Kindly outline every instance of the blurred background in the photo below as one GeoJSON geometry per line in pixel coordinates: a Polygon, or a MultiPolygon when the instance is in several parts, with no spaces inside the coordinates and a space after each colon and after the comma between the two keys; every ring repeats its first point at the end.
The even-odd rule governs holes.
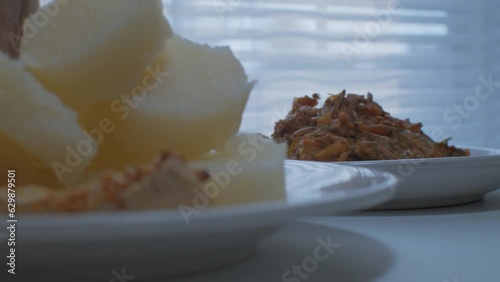
{"type": "Polygon", "coordinates": [[[318,92],[324,97],[330,93],[337,93],[344,89],[351,93],[364,94],[370,91],[385,110],[397,117],[423,122],[425,132],[437,141],[452,136],[452,143],[500,148],[500,47],[500,1],[488,0],[467,1],[463,0],[335,0],[331,1],[321,0],[296,1],[286,0],[164,0],[165,13],[176,32],[189,39],[214,45],[229,45],[243,64],[250,78],[259,81],[249,101],[241,130],[270,134],[275,121],[285,116],[291,106],[292,98],[318,92]]]}

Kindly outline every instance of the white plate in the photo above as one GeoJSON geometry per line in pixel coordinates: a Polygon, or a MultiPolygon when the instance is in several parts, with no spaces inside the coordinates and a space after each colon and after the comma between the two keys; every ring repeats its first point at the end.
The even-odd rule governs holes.
{"type": "Polygon", "coordinates": [[[312,162],[286,162],[287,196],[285,200],[232,206],[223,208],[211,208],[203,210],[199,215],[192,216],[188,225],[178,211],[129,212],[57,216],[51,215],[20,215],[17,235],[19,244],[18,255],[23,266],[20,274],[29,272],[33,276],[43,273],[48,278],[55,273],[66,281],[97,279],[101,281],[110,281],[113,277],[113,268],[119,272],[125,267],[125,273],[143,278],[150,277],[162,277],[201,270],[219,266],[251,254],[259,241],[281,228],[289,221],[304,215],[329,215],[350,211],[367,209],[386,201],[391,198],[398,184],[397,178],[390,173],[367,169],[312,162]],[[82,272],[81,267],[87,270],[82,272]]]}
{"type": "Polygon", "coordinates": [[[348,162],[342,162],[341,164],[379,169],[391,172],[400,179],[401,185],[392,200],[383,204],[375,209],[404,209],[434,207],[468,203],[481,200],[485,194],[500,188],[500,150],[476,147],[460,146],[462,148],[469,148],[472,155],[467,157],[433,158],[406,160],[370,161],[348,162]]]}

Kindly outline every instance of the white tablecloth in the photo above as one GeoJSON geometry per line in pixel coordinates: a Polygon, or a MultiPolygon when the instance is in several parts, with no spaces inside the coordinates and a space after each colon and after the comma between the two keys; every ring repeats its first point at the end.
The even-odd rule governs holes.
{"type": "Polygon", "coordinates": [[[431,282],[500,282],[500,190],[487,195],[484,201],[466,205],[442,208],[406,211],[374,212],[364,212],[346,216],[336,217],[331,216],[307,218],[293,223],[262,243],[255,255],[244,261],[224,268],[176,280],[180,282],[189,281],[235,281],[239,282],[250,281],[254,282],[279,281],[338,281],[431,282]],[[328,235],[333,243],[339,244],[330,255],[325,249],[318,251],[322,262],[314,258],[315,250],[322,247],[318,240],[328,241],[328,235]],[[297,266],[302,268],[297,272],[297,266]]]}

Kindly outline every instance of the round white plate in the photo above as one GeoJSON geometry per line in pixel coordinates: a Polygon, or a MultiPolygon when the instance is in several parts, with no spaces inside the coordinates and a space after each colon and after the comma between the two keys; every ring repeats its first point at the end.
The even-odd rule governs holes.
{"type": "Polygon", "coordinates": [[[20,273],[41,274],[48,278],[54,275],[67,281],[98,279],[102,281],[122,281],[115,277],[117,272],[143,278],[162,277],[187,273],[217,267],[251,254],[260,240],[270,235],[295,218],[307,215],[330,215],[344,212],[371,208],[391,198],[398,184],[397,178],[390,173],[367,169],[312,162],[286,162],[286,184],[287,196],[285,200],[215,208],[208,208],[191,217],[188,224],[178,210],[141,212],[93,213],[78,215],[19,215],[17,235],[19,261],[22,261],[23,269],[20,273]]]}
{"type": "Polygon", "coordinates": [[[434,207],[468,203],[481,200],[485,194],[500,188],[500,150],[465,146],[459,146],[463,148],[469,148],[472,155],[465,157],[413,159],[409,160],[366,161],[352,162],[342,162],[341,164],[353,166],[359,166],[388,171],[400,178],[401,184],[392,200],[380,205],[375,209],[404,209],[434,207]]]}

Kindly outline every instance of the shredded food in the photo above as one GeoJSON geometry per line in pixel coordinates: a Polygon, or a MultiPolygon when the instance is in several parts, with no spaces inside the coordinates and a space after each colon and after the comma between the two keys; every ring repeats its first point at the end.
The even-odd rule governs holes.
{"type": "MultiPolygon", "coordinates": [[[[17,212],[26,213],[74,213],[94,211],[125,210],[148,210],[153,209],[176,208],[181,204],[188,206],[194,206],[193,200],[196,196],[195,189],[202,189],[205,182],[210,178],[206,171],[193,169],[188,166],[183,159],[171,153],[164,152],[152,163],[134,166],[122,171],[110,171],[88,182],[79,185],[73,189],[61,190],[43,186],[28,186],[18,187],[16,196],[18,205],[17,212]]],[[[8,200],[6,190],[0,197],[0,204],[7,206],[8,200]]]]}
{"type": "Polygon", "coordinates": [[[345,90],[338,94],[329,96],[321,108],[316,107],[320,98],[318,94],[294,99],[292,109],[284,119],[277,122],[272,137],[278,142],[287,142],[289,147],[288,152],[288,159],[323,161],[327,162],[346,161],[379,160],[468,156],[469,150],[464,150],[448,145],[449,138],[440,142],[435,142],[423,132],[421,123],[412,123],[407,119],[403,120],[393,117],[382,109],[380,105],[373,101],[373,95],[369,92],[366,98],[362,95],[346,94],[345,90]]]}

